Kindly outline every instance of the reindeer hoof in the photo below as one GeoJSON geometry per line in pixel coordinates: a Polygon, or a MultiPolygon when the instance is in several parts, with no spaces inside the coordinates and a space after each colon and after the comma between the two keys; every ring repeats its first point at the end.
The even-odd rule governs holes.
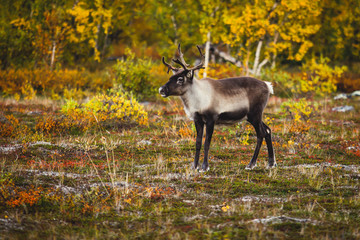
{"type": "Polygon", "coordinates": [[[274,168],[277,167],[277,163],[273,163],[272,165],[268,165],[267,168],[268,169],[274,168]]]}
{"type": "Polygon", "coordinates": [[[251,166],[250,164],[246,166],[245,169],[246,170],[251,170],[255,168],[256,166],[256,164],[252,165],[251,166]]]}
{"type": "Polygon", "coordinates": [[[197,170],[200,172],[206,172],[210,170],[210,168],[208,167],[204,167],[204,166],[200,169],[197,170]]]}

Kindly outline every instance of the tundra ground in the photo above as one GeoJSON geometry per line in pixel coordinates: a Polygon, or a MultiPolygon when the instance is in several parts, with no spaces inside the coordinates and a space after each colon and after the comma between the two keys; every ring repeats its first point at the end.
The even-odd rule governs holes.
{"type": "Polygon", "coordinates": [[[0,138],[0,239],[249,239],[275,238],[280,239],[360,239],[360,126],[359,101],[355,99],[338,102],[324,98],[312,103],[319,107],[306,122],[295,123],[291,116],[281,112],[279,106],[282,100],[272,98],[265,114],[265,120],[273,131],[273,139],[278,168],[266,169],[267,146],[263,144],[258,160],[258,165],[254,170],[246,171],[245,167],[251,159],[255,146],[256,137],[250,124],[244,122],[234,126],[220,126],[215,129],[210,150],[210,171],[202,173],[192,170],[192,163],[195,152],[194,126],[184,115],[180,101],[170,100],[165,103],[151,103],[146,106],[149,116],[149,126],[139,126],[120,124],[101,125],[83,132],[72,132],[57,134],[36,132],[36,123],[50,115],[61,120],[58,104],[48,101],[37,101],[19,102],[4,100],[0,102],[1,122],[11,121],[5,117],[12,115],[21,126],[27,126],[26,136],[0,138]],[[354,105],[354,111],[344,113],[330,111],[337,105],[354,105]]]}

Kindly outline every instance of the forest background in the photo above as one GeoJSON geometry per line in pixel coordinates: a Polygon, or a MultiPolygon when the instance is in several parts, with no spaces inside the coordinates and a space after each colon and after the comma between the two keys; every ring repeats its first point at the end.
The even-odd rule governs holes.
{"type": "Polygon", "coordinates": [[[121,0],[0,0],[0,239],[290,239],[360,239],[360,110],[359,99],[360,81],[360,0],[121,0]],[[230,126],[218,126],[212,139],[209,159],[211,168],[208,172],[198,172],[191,168],[195,151],[195,126],[185,115],[181,101],[176,98],[162,98],[157,89],[171,77],[161,60],[163,55],[168,63],[177,56],[180,42],[185,61],[194,66],[200,58],[196,45],[204,52],[206,69],[199,72],[199,77],[206,76],[217,79],[242,75],[252,76],[273,83],[275,94],[270,97],[263,120],[271,129],[278,168],[267,169],[267,153],[265,145],[260,151],[257,169],[245,171],[257,142],[254,128],[246,121],[230,126]]]}
{"type": "Polygon", "coordinates": [[[0,19],[0,91],[3,96],[30,99],[37,95],[41,95],[55,99],[68,98],[81,99],[100,91],[105,91],[119,85],[133,92],[139,100],[153,100],[156,96],[156,89],[169,78],[160,60],[163,55],[167,59],[176,56],[178,42],[181,43],[184,54],[195,62],[197,51],[195,45],[200,45],[206,53],[210,64],[205,73],[213,79],[235,75],[253,75],[274,82],[286,96],[307,96],[322,95],[339,90],[348,92],[359,89],[360,81],[360,9],[358,0],[333,1],[293,0],[238,1],[202,0],[198,1],[146,0],[133,1],[129,0],[108,1],[104,0],[89,1],[67,0],[48,1],[42,0],[2,0],[0,19]]]}

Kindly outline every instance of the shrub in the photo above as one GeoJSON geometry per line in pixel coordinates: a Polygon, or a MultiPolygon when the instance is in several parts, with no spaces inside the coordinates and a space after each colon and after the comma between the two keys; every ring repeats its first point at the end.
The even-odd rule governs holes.
{"type": "Polygon", "coordinates": [[[13,176],[9,173],[3,175],[0,179],[0,206],[5,206],[14,208],[22,206],[25,207],[30,207],[34,205],[38,204],[42,197],[44,192],[42,187],[37,187],[33,185],[22,187],[16,186],[13,180],[13,176]]]}
{"type": "Polygon", "coordinates": [[[167,69],[163,64],[162,62],[158,62],[158,64],[153,64],[150,70],[150,79],[151,83],[150,83],[154,90],[154,93],[156,97],[159,97],[158,91],[159,87],[166,83],[169,79],[170,78],[170,74],[167,73],[167,69]]]}
{"type": "Polygon", "coordinates": [[[68,99],[72,98],[79,99],[85,97],[85,90],[96,91],[105,90],[113,86],[111,81],[110,83],[110,76],[99,76],[96,74],[91,74],[82,69],[83,70],[74,70],[68,69],[51,71],[48,69],[36,69],[32,70],[26,69],[9,69],[7,70],[0,70],[0,90],[4,96],[15,96],[16,100],[22,97],[26,99],[32,99],[37,94],[48,96],[54,99],[58,99],[63,96],[68,99]]]}
{"type": "MultiPolygon", "coordinates": [[[[207,72],[207,76],[211,78],[218,79],[226,78],[231,77],[241,76],[242,74],[242,68],[240,68],[234,65],[228,64],[209,64],[209,66],[207,72]]],[[[199,72],[199,78],[202,78],[204,70],[205,69],[201,69],[199,72]]]]}
{"type": "Polygon", "coordinates": [[[276,82],[276,87],[280,96],[287,97],[299,97],[307,95],[311,95],[322,96],[336,91],[338,82],[343,74],[346,70],[346,66],[337,67],[333,67],[329,66],[329,59],[325,58],[320,58],[319,62],[313,59],[302,66],[303,73],[291,73],[280,71],[265,70],[261,78],[266,81],[276,82]]]}
{"type": "Polygon", "coordinates": [[[305,93],[309,92],[313,92],[317,95],[323,96],[325,94],[335,92],[337,89],[336,85],[344,72],[348,69],[344,66],[338,67],[337,65],[333,68],[328,65],[330,61],[328,58],[323,58],[321,57],[318,63],[314,58],[310,61],[303,65],[303,69],[305,72],[301,82],[300,83],[300,87],[299,91],[305,93]]]}
{"type": "Polygon", "coordinates": [[[344,74],[341,79],[338,80],[338,84],[337,85],[339,90],[347,92],[351,92],[360,89],[360,75],[352,74],[348,72],[349,73],[344,74]]]}
{"type": "Polygon", "coordinates": [[[130,122],[134,122],[141,125],[148,125],[148,116],[142,105],[140,105],[132,95],[124,92],[114,92],[109,95],[102,94],[94,97],[88,102],[84,104],[79,104],[73,100],[68,100],[61,110],[66,116],[66,122],[73,123],[81,129],[85,130],[93,126],[97,123],[104,124],[104,123],[114,121],[118,124],[122,124],[130,122]]]}
{"type": "Polygon", "coordinates": [[[66,125],[65,121],[60,121],[54,117],[52,116],[45,116],[44,118],[38,119],[37,124],[36,122],[35,128],[36,132],[38,132],[42,133],[46,135],[52,134],[56,135],[63,132],[65,130],[69,128],[70,127],[66,125]]]}
{"type": "Polygon", "coordinates": [[[281,107],[282,111],[285,115],[289,116],[296,122],[302,121],[306,121],[313,115],[315,110],[317,110],[317,107],[309,104],[309,102],[304,98],[302,98],[296,101],[292,100],[292,99],[282,103],[281,107]]]}
{"type": "Polygon", "coordinates": [[[141,125],[146,125],[148,120],[148,116],[142,105],[139,104],[135,98],[131,95],[124,92],[118,92],[112,95],[100,95],[93,98],[88,103],[84,104],[84,113],[88,115],[92,115],[99,122],[103,122],[109,120],[115,120],[125,122],[129,122],[133,121],[141,125]]]}
{"type": "Polygon", "coordinates": [[[274,83],[276,90],[276,95],[282,97],[292,97],[297,94],[297,83],[301,80],[299,80],[297,75],[282,71],[273,71],[269,69],[265,69],[262,74],[261,79],[265,81],[269,81],[274,83]]]}
{"type": "Polygon", "coordinates": [[[0,137],[9,138],[15,138],[23,140],[30,135],[30,131],[28,127],[20,122],[19,119],[18,119],[11,114],[9,115],[4,115],[5,119],[2,121],[0,121],[0,137]]]}
{"type": "Polygon", "coordinates": [[[287,101],[282,103],[281,108],[281,112],[287,117],[291,119],[291,122],[289,126],[289,132],[298,133],[308,132],[310,124],[309,123],[310,118],[314,115],[318,108],[316,105],[311,105],[308,100],[304,99],[306,98],[302,98],[296,101],[295,101],[291,99],[287,101]]]}
{"type": "Polygon", "coordinates": [[[116,83],[120,84],[125,91],[132,92],[136,97],[138,99],[142,101],[148,99],[152,97],[156,94],[158,86],[154,86],[150,74],[152,63],[149,59],[143,59],[135,58],[135,54],[129,49],[126,49],[125,52],[127,58],[123,60],[119,60],[113,68],[114,70],[116,83]]]}

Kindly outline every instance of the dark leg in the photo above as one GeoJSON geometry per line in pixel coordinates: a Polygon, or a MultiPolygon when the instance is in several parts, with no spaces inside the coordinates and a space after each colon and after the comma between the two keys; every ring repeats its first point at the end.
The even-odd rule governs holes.
{"type": "Polygon", "coordinates": [[[262,124],[264,129],[265,135],[265,140],[267,145],[268,153],[268,167],[271,168],[277,166],[275,159],[274,149],[273,148],[271,136],[271,130],[263,121],[262,124]]]}
{"type": "Polygon", "coordinates": [[[212,119],[207,119],[206,124],[206,136],[204,150],[204,161],[202,165],[202,169],[203,171],[207,171],[209,170],[208,157],[209,147],[210,149],[210,144],[212,136],[214,129],[215,121],[212,119]]]}
{"type": "Polygon", "coordinates": [[[249,164],[247,165],[245,169],[253,169],[256,165],[257,158],[264,138],[264,132],[261,120],[259,121],[249,121],[254,127],[256,132],[257,138],[257,144],[252,158],[249,164]]]}
{"type": "Polygon", "coordinates": [[[201,147],[202,143],[202,139],[203,135],[204,123],[200,116],[195,116],[194,122],[195,124],[197,134],[196,139],[196,152],[194,162],[194,169],[197,169],[198,167],[199,160],[201,147]]]}

